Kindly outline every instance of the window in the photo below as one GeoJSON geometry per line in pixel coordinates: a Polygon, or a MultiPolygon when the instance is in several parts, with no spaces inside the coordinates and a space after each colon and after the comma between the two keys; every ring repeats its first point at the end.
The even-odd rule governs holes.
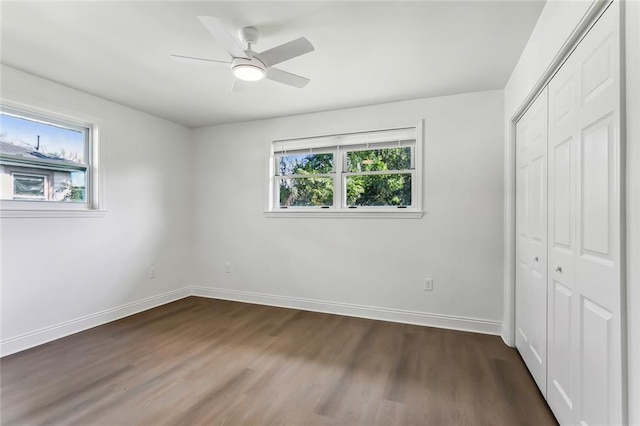
{"type": "Polygon", "coordinates": [[[344,174],[346,183],[346,205],[350,208],[369,206],[392,206],[405,208],[412,206],[412,178],[414,171],[414,150],[412,145],[407,147],[382,148],[346,151],[346,170],[344,174]]]}
{"type": "Polygon", "coordinates": [[[13,199],[39,199],[43,200],[46,199],[48,182],[47,176],[37,175],[32,175],[12,173],[14,185],[13,194],[13,199]]]}
{"type": "Polygon", "coordinates": [[[269,187],[269,212],[276,216],[303,216],[324,215],[355,216],[359,215],[400,216],[420,217],[421,147],[419,141],[420,127],[398,129],[299,139],[278,140],[271,143],[271,151],[269,187]]]}
{"type": "Polygon", "coordinates": [[[86,210],[97,209],[97,189],[95,144],[92,125],[10,107],[2,106],[0,110],[0,205],[5,217],[4,211],[31,210],[86,210]]]}
{"type": "Polygon", "coordinates": [[[296,154],[288,155],[284,153],[277,155],[278,171],[276,178],[276,182],[279,195],[279,208],[298,207],[315,207],[328,208],[334,204],[334,152],[322,153],[296,154]]]}

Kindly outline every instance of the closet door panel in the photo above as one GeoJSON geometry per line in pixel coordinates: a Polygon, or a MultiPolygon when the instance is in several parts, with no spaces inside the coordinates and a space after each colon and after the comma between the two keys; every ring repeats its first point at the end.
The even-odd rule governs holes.
{"type": "MultiPolygon", "coordinates": [[[[527,202],[528,198],[527,191],[528,165],[524,157],[526,150],[528,127],[527,120],[523,119],[517,124],[517,156],[516,189],[516,259],[517,263],[516,272],[516,345],[518,349],[528,347],[529,341],[529,328],[527,319],[529,318],[528,307],[526,303],[528,296],[525,292],[529,290],[528,279],[529,264],[527,261],[530,257],[528,243],[529,235],[527,215],[527,202]]],[[[520,350],[522,357],[527,357],[520,350]]]]}
{"type": "Polygon", "coordinates": [[[619,4],[611,4],[549,84],[549,261],[548,268],[549,300],[549,316],[548,403],[561,424],[599,425],[623,423],[622,408],[621,274],[620,182],[621,178],[619,55],[619,4]]]}
{"type": "Polygon", "coordinates": [[[614,341],[612,337],[614,325],[613,321],[613,313],[599,305],[586,298],[582,298],[581,321],[581,334],[580,363],[581,367],[580,376],[581,396],[579,417],[581,425],[601,425],[614,424],[611,419],[615,417],[615,411],[609,402],[610,382],[612,377],[615,352],[611,347],[614,341]]]}
{"type": "Polygon", "coordinates": [[[578,145],[578,243],[579,251],[576,268],[576,288],[580,297],[580,374],[578,380],[581,392],[580,408],[576,421],[585,425],[622,423],[622,391],[621,264],[621,176],[619,52],[619,6],[616,1],[607,10],[574,52],[579,70],[580,86],[579,99],[581,103],[577,133],[581,139],[578,145]]]}
{"type": "Polygon", "coordinates": [[[516,221],[516,233],[517,237],[516,252],[517,261],[516,276],[516,345],[542,393],[546,394],[546,378],[547,338],[546,334],[547,308],[547,289],[546,285],[547,275],[547,107],[547,96],[545,90],[533,103],[517,124],[516,221]]]}
{"type": "Polygon", "coordinates": [[[573,291],[560,282],[556,280],[552,283],[552,294],[550,310],[550,321],[549,328],[553,330],[549,343],[549,383],[548,398],[555,409],[566,412],[564,417],[569,419],[574,397],[573,381],[574,371],[571,367],[572,359],[576,353],[572,348],[571,343],[574,339],[572,332],[572,301],[573,291]],[[558,368],[562,365],[566,368],[558,368]]]}
{"type": "Polygon", "coordinates": [[[580,180],[581,187],[579,215],[581,219],[580,239],[581,243],[581,257],[587,259],[590,263],[594,262],[599,265],[611,266],[614,262],[612,250],[613,238],[612,227],[616,225],[612,222],[615,206],[609,201],[615,190],[612,186],[614,182],[613,170],[616,166],[612,163],[614,146],[612,117],[607,115],[589,126],[582,131],[581,143],[580,180]]]}
{"type": "Polygon", "coordinates": [[[555,189],[553,203],[554,208],[552,221],[554,228],[552,233],[554,249],[570,254],[573,254],[573,237],[572,233],[573,213],[571,202],[572,189],[573,183],[572,172],[575,172],[573,167],[572,160],[574,153],[573,139],[570,137],[565,140],[561,140],[558,144],[551,146],[551,151],[550,156],[552,169],[549,174],[553,176],[553,184],[555,189]]]}
{"type": "Polygon", "coordinates": [[[547,400],[552,410],[561,424],[569,424],[573,421],[576,398],[575,378],[577,377],[577,365],[574,361],[578,354],[576,349],[579,339],[575,328],[576,320],[579,310],[575,296],[575,259],[577,255],[576,236],[577,223],[576,218],[576,140],[575,133],[578,106],[575,67],[568,61],[549,84],[549,212],[549,228],[548,315],[548,389],[547,400]],[[551,267],[562,264],[562,274],[555,273],[551,267]]]}

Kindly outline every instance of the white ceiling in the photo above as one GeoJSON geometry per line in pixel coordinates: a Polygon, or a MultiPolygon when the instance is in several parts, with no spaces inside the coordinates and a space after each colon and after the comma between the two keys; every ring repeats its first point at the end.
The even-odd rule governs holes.
{"type": "Polygon", "coordinates": [[[195,127],[409,99],[504,88],[543,7],[544,1],[475,1],[354,2],[76,2],[1,2],[1,63],[170,120],[191,127],[195,127]],[[243,92],[230,92],[233,78],[228,70],[180,63],[168,57],[173,54],[228,60],[228,55],[197,20],[197,15],[213,15],[228,21],[232,27],[256,26],[262,35],[254,49],[259,52],[302,36],[308,37],[316,51],[277,65],[282,69],[312,79],[304,89],[297,89],[267,80],[253,83],[243,92]]]}

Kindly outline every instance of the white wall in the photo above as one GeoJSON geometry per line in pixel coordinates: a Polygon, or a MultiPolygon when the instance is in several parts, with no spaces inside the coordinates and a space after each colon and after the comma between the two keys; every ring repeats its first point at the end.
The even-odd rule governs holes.
{"type": "Polygon", "coordinates": [[[537,23],[505,88],[505,117],[510,118],[521,105],[569,37],[575,28],[588,10],[594,0],[576,0],[572,1],[560,0],[548,0],[543,9],[537,23]]]}
{"type": "Polygon", "coordinates": [[[502,166],[502,91],[484,92],[379,105],[199,129],[195,131],[195,252],[197,256],[196,280],[200,293],[222,297],[374,317],[499,332],[502,315],[502,166]],[[424,218],[418,219],[267,218],[263,215],[269,140],[396,127],[416,124],[425,119],[424,172],[424,218]],[[422,290],[424,276],[435,278],[435,290],[429,293],[422,290]],[[454,321],[452,317],[469,317],[482,321],[454,321]],[[232,263],[232,273],[224,273],[224,262],[232,263]]]}
{"type": "Polygon", "coordinates": [[[189,229],[191,206],[190,140],[191,131],[183,127],[2,65],[1,72],[2,98],[69,115],[91,116],[100,119],[100,148],[105,170],[105,197],[107,213],[101,218],[78,218],[0,219],[1,243],[1,334],[3,354],[7,354],[176,297],[183,293],[170,293],[188,284],[190,250],[189,229]],[[152,280],[147,277],[152,264],[157,268],[157,278],[152,280]]]}

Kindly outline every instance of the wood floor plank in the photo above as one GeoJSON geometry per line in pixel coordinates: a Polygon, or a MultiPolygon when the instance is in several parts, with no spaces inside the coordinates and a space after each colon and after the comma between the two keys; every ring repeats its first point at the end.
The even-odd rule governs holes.
{"type": "Polygon", "coordinates": [[[551,425],[557,424],[516,351],[504,345],[498,337],[334,315],[208,299],[191,297],[0,359],[0,423],[7,425],[67,424],[72,425],[155,425],[159,424],[286,425],[551,425]]]}

